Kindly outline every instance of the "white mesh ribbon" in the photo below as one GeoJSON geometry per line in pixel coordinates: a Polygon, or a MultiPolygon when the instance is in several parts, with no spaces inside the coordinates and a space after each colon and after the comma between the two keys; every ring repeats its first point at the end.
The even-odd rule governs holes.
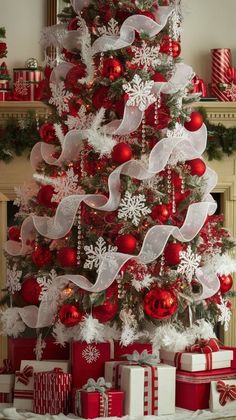
{"type": "Polygon", "coordinates": [[[80,13],[82,9],[86,7],[90,4],[90,0],[70,0],[72,6],[75,12],[78,14],[80,13]]]}

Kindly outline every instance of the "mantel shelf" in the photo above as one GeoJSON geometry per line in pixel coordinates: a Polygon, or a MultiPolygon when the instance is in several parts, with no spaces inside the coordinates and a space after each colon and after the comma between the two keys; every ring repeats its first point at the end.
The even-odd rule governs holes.
{"type": "Polygon", "coordinates": [[[38,101],[3,101],[5,102],[0,102],[0,126],[3,126],[10,117],[14,117],[20,119],[24,118],[29,111],[34,111],[39,117],[43,117],[50,113],[50,107],[42,102],[38,101]]]}

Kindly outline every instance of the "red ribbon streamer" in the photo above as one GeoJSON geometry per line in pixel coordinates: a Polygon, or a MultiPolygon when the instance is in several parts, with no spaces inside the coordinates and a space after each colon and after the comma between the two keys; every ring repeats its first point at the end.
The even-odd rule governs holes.
{"type": "Polygon", "coordinates": [[[4,359],[3,362],[3,367],[0,368],[0,374],[8,374],[13,373],[12,365],[10,360],[8,359],[4,359]]]}
{"type": "Polygon", "coordinates": [[[230,401],[236,400],[236,387],[235,385],[231,385],[225,384],[225,382],[221,380],[217,382],[216,390],[220,393],[219,400],[219,401],[222,406],[226,405],[227,402],[230,401]]]}
{"type": "Polygon", "coordinates": [[[20,382],[25,385],[28,385],[29,383],[30,378],[33,376],[33,367],[28,365],[22,370],[24,371],[16,372],[17,379],[18,377],[17,382],[20,382]]]}

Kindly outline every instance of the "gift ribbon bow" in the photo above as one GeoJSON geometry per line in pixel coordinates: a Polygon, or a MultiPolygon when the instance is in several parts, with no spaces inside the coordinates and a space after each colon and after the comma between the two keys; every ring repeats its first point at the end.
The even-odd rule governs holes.
{"type": "Polygon", "coordinates": [[[123,357],[126,357],[127,360],[141,365],[148,365],[152,366],[153,365],[157,365],[159,362],[159,358],[156,356],[152,354],[148,353],[149,352],[145,349],[140,353],[136,350],[131,354],[124,354],[123,357]]]}
{"type": "Polygon", "coordinates": [[[220,393],[219,400],[219,401],[222,406],[226,405],[227,401],[231,401],[236,400],[236,385],[231,385],[225,384],[225,382],[220,380],[220,381],[217,382],[216,388],[219,393],[220,393]]]}
{"type": "Polygon", "coordinates": [[[106,383],[104,378],[102,377],[101,377],[96,381],[92,378],[88,379],[87,384],[86,384],[81,388],[84,390],[88,392],[95,392],[104,393],[113,386],[112,385],[112,384],[108,382],[106,383]]]}
{"type": "Polygon", "coordinates": [[[23,370],[19,372],[16,372],[17,380],[17,382],[20,382],[25,385],[28,385],[29,383],[30,378],[33,376],[33,368],[34,367],[26,365],[23,370]]]}
{"type": "Polygon", "coordinates": [[[205,353],[206,354],[219,351],[220,349],[219,343],[217,339],[212,338],[208,340],[206,340],[202,339],[198,340],[195,344],[186,348],[186,351],[189,352],[205,353]]]}
{"type": "Polygon", "coordinates": [[[13,373],[12,365],[10,360],[8,359],[4,359],[3,362],[3,367],[0,368],[0,374],[8,374],[13,373]]]}

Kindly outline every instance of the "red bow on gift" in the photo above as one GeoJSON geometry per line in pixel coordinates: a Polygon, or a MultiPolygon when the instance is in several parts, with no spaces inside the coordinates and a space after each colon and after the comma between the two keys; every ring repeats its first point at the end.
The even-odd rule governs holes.
{"type": "Polygon", "coordinates": [[[220,347],[217,339],[212,338],[208,340],[201,339],[199,340],[195,344],[186,348],[186,351],[189,352],[205,353],[206,354],[219,351],[220,349],[220,347]]]}
{"type": "Polygon", "coordinates": [[[219,400],[219,401],[222,406],[226,405],[228,399],[230,401],[236,400],[236,386],[234,385],[229,385],[222,381],[218,381],[217,384],[216,388],[219,393],[220,393],[219,400]]]}
{"type": "Polygon", "coordinates": [[[229,80],[235,84],[236,84],[236,67],[229,67],[226,72],[226,74],[229,80]]]}
{"type": "Polygon", "coordinates": [[[13,373],[11,362],[9,359],[4,359],[3,362],[3,367],[0,368],[0,374],[8,374],[13,373]]]}
{"type": "Polygon", "coordinates": [[[33,375],[33,367],[28,365],[22,370],[24,371],[16,372],[16,376],[18,377],[17,382],[20,382],[25,385],[28,385],[29,381],[29,380],[33,375]]]}

